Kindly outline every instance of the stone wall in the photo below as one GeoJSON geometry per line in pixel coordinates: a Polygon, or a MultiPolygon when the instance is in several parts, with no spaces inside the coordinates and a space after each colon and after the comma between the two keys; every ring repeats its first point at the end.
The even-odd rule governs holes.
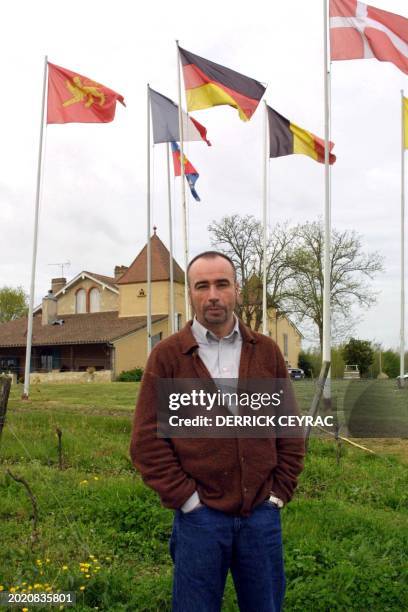
{"type": "Polygon", "coordinates": [[[53,383],[67,384],[74,383],[76,384],[81,383],[107,383],[112,382],[112,370],[101,370],[91,374],[84,372],[59,372],[59,371],[43,373],[30,373],[30,384],[53,383]]]}

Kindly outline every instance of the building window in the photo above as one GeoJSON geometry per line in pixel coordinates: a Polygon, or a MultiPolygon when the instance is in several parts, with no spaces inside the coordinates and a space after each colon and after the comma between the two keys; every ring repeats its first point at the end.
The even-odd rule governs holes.
{"type": "Polygon", "coordinates": [[[41,352],[40,359],[40,369],[44,371],[50,371],[54,369],[60,370],[61,364],[61,360],[60,353],[59,349],[55,348],[56,349],[48,349],[41,352]]]}
{"type": "Polygon", "coordinates": [[[89,295],[89,312],[99,312],[100,310],[100,292],[98,288],[95,287],[90,290],[89,295]]]}
{"type": "Polygon", "coordinates": [[[284,357],[288,357],[288,336],[287,334],[283,334],[283,349],[284,357]]]}
{"type": "Polygon", "coordinates": [[[86,313],[86,293],[85,289],[80,289],[76,292],[75,299],[75,312],[78,314],[82,313],[86,313]]]}
{"type": "Polygon", "coordinates": [[[159,332],[151,337],[151,342],[152,348],[159,342],[161,341],[162,337],[162,332],[159,332]]]}

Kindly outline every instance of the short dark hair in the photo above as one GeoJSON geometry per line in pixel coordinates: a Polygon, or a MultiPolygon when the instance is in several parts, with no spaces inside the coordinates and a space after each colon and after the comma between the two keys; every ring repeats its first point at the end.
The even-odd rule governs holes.
{"type": "Polygon", "coordinates": [[[211,250],[205,251],[195,256],[189,263],[187,267],[187,282],[188,280],[188,274],[191,267],[197,260],[202,258],[207,259],[212,259],[216,257],[221,257],[228,261],[232,268],[234,276],[234,281],[237,282],[237,276],[235,267],[233,262],[231,258],[227,255],[221,252],[211,250]]]}

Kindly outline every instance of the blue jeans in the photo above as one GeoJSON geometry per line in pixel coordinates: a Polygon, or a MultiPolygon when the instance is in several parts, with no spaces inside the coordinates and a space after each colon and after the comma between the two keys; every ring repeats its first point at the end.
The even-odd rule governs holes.
{"type": "Polygon", "coordinates": [[[174,565],[173,594],[173,612],[220,612],[223,595],[228,569],[231,571],[237,594],[240,612],[281,612],[285,586],[280,516],[280,510],[267,500],[256,508],[249,517],[236,517],[204,506],[185,514],[177,509],[170,544],[170,550],[174,565]]]}

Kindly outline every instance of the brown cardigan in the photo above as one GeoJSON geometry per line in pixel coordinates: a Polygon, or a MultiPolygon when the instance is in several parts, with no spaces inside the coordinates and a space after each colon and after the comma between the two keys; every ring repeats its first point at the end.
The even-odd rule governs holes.
{"type": "MultiPolygon", "coordinates": [[[[211,378],[209,373],[197,352],[198,346],[191,330],[191,320],[183,329],[160,342],[151,352],[144,373],[134,416],[130,448],[130,453],[133,464],[140,472],[144,482],[158,493],[164,506],[177,510],[197,490],[201,501],[208,506],[231,514],[248,516],[254,507],[263,502],[269,495],[271,491],[285,502],[290,501],[297,484],[297,478],[303,467],[304,443],[303,438],[245,438],[239,439],[179,438],[167,439],[157,437],[156,415],[157,403],[155,385],[156,378],[211,378]]],[[[278,346],[272,339],[251,330],[240,321],[240,329],[243,339],[239,372],[240,379],[251,378],[288,378],[287,368],[278,346]]]]}

